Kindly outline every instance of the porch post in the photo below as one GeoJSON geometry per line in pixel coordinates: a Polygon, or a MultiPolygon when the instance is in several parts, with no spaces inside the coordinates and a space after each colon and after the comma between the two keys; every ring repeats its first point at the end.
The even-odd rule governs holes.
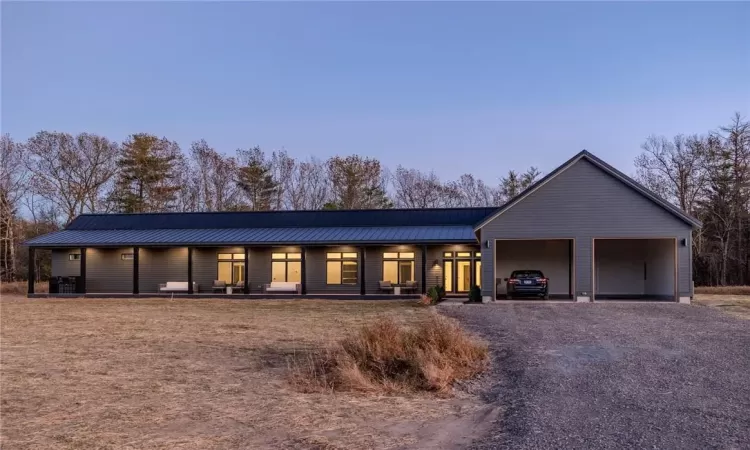
{"type": "Polygon", "coordinates": [[[86,248],[80,248],[81,255],[80,260],[80,281],[81,279],[80,287],[76,286],[77,293],[86,294],[86,261],[87,261],[86,257],[87,255],[86,248]]]}
{"type": "Polygon", "coordinates": [[[187,276],[188,284],[188,293],[189,295],[194,293],[193,288],[193,248],[188,246],[187,251],[187,264],[188,278],[187,276]]]}
{"type": "Polygon", "coordinates": [[[35,276],[36,278],[35,269],[35,248],[30,246],[28,250],[29,251],[28,260],[28,294],[34,294],[35,282],[35,276]]]}
{"type": "Polygon", "coordinates": [[[133,282],[132,291],[134,295],[139,295],[139,247],[133,247],[133,282]]]}
{"type": "Polygon", "coordinates": [[[360,267],[359,266],[360,272],[359,277],[360,281],[360,295],[364,296],[366,293],[365,270],[365,247],[363,246],[359,248],[360,263],[359,261],[360,267]]]}
{"type": "Polygon", "coordinates": [[[427,275],[426,277],[427,269],[427,246],[423,244],[422,249],[422,268],[421,293],[426,295],[426,287],[427,275]]]}
{"type": "Polygon", "coordinates": [[[306,248],[301,246],[301,294],[304,295],[306,294],[306,248]]]}
{"type": "Polygon", "coordinates": [[[245,247],[244,250],[244,272],[243,276],[244,282],[244,286],[243,286],[245,295],[250,293],[249,288],[249,282],[248,278],[249,272],[249,251],[247,247],[245,247]]]}

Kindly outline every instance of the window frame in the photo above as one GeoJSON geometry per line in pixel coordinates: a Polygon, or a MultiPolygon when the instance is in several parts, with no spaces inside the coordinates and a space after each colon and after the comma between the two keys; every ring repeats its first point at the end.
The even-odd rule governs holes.
{"type": "MultiPolygon", "coordinates": [[[[416,281],[416,251],[406,251],[404,252],[383,252],[383,256],[381,268],[381,279],[385,281],[385,275],[386,271],[385,268],[387,263],[392,262],[396,262],[396,285],[400,285],[407,282],[412,282],[416,281]],[[410,263],[411,269],[411,280],[404,281],[401,277],[401,263],[410,263]]],[[[392,280],[386,280],[392,282],[392,280]]]]}
{"type": "Polygon", "coordinates": [[[216,280],[220,280],[220,268],[221,264],[229,264],[229,270],[231,281],[227,283],[234,286],[245,281],[245,268],[244,268],[246,257],[246,253],[224,252],[220,253],[217,253],[216,262],[216,280]],[[235,281],[234,277],[235,273],[235,266],[243,267],[239,272],[241,278],[235,281]]]}
{"type": "Polygon", "coordinates": [[[121,260],[125,261],[129,261],[134,260],[134,253],[132,252],[123,252],[125,253],[121,253],[121,260]]]}
{"type": "Polygon", "coordinates": [[[69,261],[80,261],[81,259],[81,253],[69,253],[69,261]]]}
{"type": "Polygon", "coordinates": [[[280,251],[276,252],[272,250],[271,255],[271,265],[270,282],[273,282],[274,275],[274,271],[273,267],[275,263],[280,263],[284,265],[284,281],[276,280],[279,282],[285,282],[302,283],[302,251],[290,251],[292,252],[280,251]],[[289,281],[289,267],[290,263],[294,263],[299,264],[299,271],[300,281],[289,281]]]}
{"type": "Polygon", "coordinates": [[[359,263],[358,253],[354,252],[326,252],[326,285],[334,286],[338,286],[342,285],[347,286],[355,286],[359,284],[359,263]],[[354,282],[344,282],[344,265],[354,265],[355,269],[354,282]],[[329,264],[338,264],[339,270],[339,283],[329,281],[329,264]]]}

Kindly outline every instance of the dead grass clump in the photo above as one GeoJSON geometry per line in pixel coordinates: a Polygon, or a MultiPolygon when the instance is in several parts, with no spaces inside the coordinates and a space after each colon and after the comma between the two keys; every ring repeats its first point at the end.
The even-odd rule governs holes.
{"type": "MultiPolygon", "coordinates": [[[[26,295],[28,290],[28,281],[20,281],[18,282],[0,282],[0,294],[15,295],[26,295]]],[[[47,282],[36,282],[35,285],[35,293],[44,293],[48,292],[48,287],[49,287],[47,282]]]]}
{"type": "Polygon", "coordinates": [[[750,286],[699,286],[695,287],[695,294],[703,294],[726,295],[750,295],[750,286]]]}
{"type": "Polygon", "coordinates": [[[483,371],[487,364],[488,350],[484,344],[468,334],[454,321],[437,313],[413,327],[401,326],[391,318],[381,318],[370,324],[363,325],[359,331],[346,337],[337,344],[316,353],[310,353],[290,360],[290,378],[293,385],[306,392],[325,390],[345,390],[369,392],[405,392],[422,391],[447,392],[455,381],[469,378],[483,371]]]}

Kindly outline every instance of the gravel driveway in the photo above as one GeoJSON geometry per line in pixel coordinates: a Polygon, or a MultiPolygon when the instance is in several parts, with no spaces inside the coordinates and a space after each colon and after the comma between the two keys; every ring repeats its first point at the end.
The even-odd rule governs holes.
{"type": "Polygon", "coordinates": [[[506,304],[443,306],[442,312],[457,319],[490,342],[496,360],[485,391],[487,401],[503,407],[503,417],[490,434],[475,440],[473,448],[672,448],[677,449],[750,448],[750,321],[735,318],[708,307],[668,304],[608,303],[585,304],[512,303],[506,304]]]}

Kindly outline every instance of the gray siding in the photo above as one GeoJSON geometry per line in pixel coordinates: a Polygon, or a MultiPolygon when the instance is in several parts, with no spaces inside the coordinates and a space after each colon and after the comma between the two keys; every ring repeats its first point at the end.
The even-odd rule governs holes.
{"type": "Polygon", "coordinates": [[[494,239],[522,238],[575,238],[576,293],[589,295],[592,287],[592,240],[597,237],[614,237],[618,238],[639,237],[648,238],[667,237],[687,240],[688,246],[678,246],[678,275],[680,295],[690,295],[690,245],[691,227],[659,206],[587,161],[582,159],[561,173],[524,199],[481,228],[481,241],[491,241],[491,248],[482,247],[483,275],[482,295],[492,295],[494,272],[493,258],[494,239]]]}
{"type": "Polygon", "coordinates": [[[73,261],[69,260],[69,254],[73,253],[76,254],[80,254],[80,248],[75,248],[73,249],[54,249],[51,253],[51,276],[56,277],[60,276],[65,277],[76,276],[80,276],[80,261],[73,261]]]}
{"type": "Polygon", "coordinates": [[[188,278],[187,269],[187,247],[165,249],[159,248],[141,248],[139,251],[139,289],[140,293],[159,293],[159,285],[171,281],[176,281],[187,282],[188,278]]]}
{"type": "Polygon", "coordinates": [[[86,254],[87,261],[86,266],[86,293],[132,293],[133,281],[133,260],[121,260],[121,253],[132,253],[132,248],[104,249],[96,249],[88,248],[86,254]]]}

